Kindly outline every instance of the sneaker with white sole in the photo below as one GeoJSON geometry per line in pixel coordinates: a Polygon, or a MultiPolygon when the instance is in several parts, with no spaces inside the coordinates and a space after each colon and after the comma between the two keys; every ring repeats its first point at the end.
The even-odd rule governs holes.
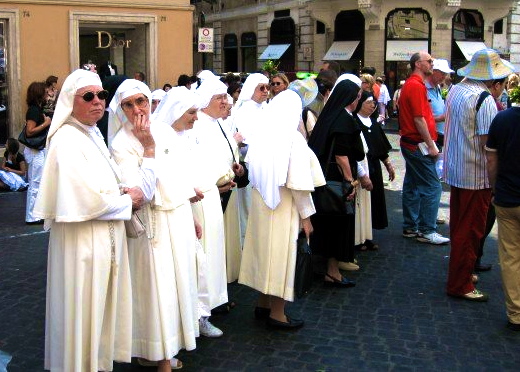
{"type": "Polygon", "coordinates": [[[485,302],[488,301],[489,297],[488,295],[484,293],[477,289],[472,290],[474,291],[465,294],[461,296],[464,299],[471,301],[481,302],[485,302]]]}
{"type": "Polygon", "coordinates": [[[443,236],[436,232],[431,232],[433,233],[425,234],[419,233],[417,237],[417,241],[430,244],[439,245],[448,244],[450,241],[450,239],[443,236]]]}
{"type": "Polygon", "coordinates": [[[212,338],[216,338],[220,337],[224,334],[223,333],[220,329],[216,327],[211,323],[209,321],[208,317],[201,317],[199,320],[199,326],[200,334],[206,337],[212,338]]]}

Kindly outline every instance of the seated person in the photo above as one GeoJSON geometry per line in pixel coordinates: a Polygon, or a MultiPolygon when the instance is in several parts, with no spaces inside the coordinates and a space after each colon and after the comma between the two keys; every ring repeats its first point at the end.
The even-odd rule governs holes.
{"type": "Polygon", "coordinates": [[[0,190],[22,191],[27,190],[28,184],[25,179],[27,171],[27,165],[24,156],[19,152],[19,143],[15,138],[10,138],[7,140],[6,149],[2,162],[0,166],[0,190]]]}

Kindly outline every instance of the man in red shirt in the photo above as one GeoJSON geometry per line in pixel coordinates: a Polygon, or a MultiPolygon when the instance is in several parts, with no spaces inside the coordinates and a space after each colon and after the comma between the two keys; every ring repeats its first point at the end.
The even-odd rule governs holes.
{"type": "Polygon", "coordinates": [[[450,240],[436,232],[436,221],[442,189],[435,166],[439,152],[435,142],[437,135],[434,117],[427,96],[427,91],[424,80],[433,73],[433,59],[427,52],[422,51],[411,55],[410,64],[413,73],[406,81],[401,90],[399,101],[400,144],[402,153],[406,163],[406,172],[403,184],[402,200],[403,214],[403,236],[408,238],[415,237],[418,241],[431,244],[447,244],[450,240]],[[424,155],[420,148],[419,143],[424,147],[424,155]]]}

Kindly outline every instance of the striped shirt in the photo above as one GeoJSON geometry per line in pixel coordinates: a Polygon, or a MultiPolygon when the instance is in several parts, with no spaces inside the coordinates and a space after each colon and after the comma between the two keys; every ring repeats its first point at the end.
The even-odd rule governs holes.
{"type": "Polygon", "coordinates": [[[446,183],[452,186],[465,189],[478,190],[490,188],[487,174],[485,152],[479,136],[487,135],[491,123],[497,112],[497,108],[494,98],[490,95],[484,100],[477,114],[476,109],[477,102],[481,92],[487,90],[483,82],[466,78],[449,91],[446,101],[446,116],[444,158],[444,178],[446,183]]]}

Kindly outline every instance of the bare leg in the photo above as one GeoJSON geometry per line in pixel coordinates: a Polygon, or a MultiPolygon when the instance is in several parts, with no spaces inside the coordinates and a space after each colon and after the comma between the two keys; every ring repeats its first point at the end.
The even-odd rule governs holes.
{"type": "Polygon", "coordinates": [[[170,360],[162,360],[158,362],[157,372],[170,372],[171,370],[170,360]]]}
{"type": "Polygon", "coordinates": [[[260,294],[260,295],[257,301],[257,306],[259,307],[268,309],[271,308],[271,296],[263,294],[260,294]]]}
{"type": "Polygon", "coordinates": [[[287,318],[285,314],[285,300],[281,298],[273,296],[270,296],[271,300],[271,310],[270,317],[281,322],[288,322],[287,318]]]}
{"type": "Polygon", "coordinates": [[[342,275],[339,270],[338,263],[338,261],[334,258],[328,258],[327,274],[331,277],[329,277],[325,275],[325,281],[332,281],[331,276],[332,277],[338,280],[342,280],[342,275]]]}

